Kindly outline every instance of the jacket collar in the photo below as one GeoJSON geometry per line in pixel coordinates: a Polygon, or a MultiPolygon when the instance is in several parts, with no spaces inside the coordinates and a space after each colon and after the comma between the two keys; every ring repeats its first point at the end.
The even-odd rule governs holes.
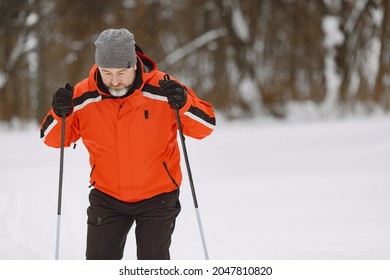
{"type": "Polygon", "coordinates": [[[121,97],[115,97],[110,94],[107,87],[104,84],[101,77],[100,72],[96,64],[94,64],[89,73],[90,78],[90,82],[94,83],[101,94],[115,98],[123,98],[127,97],[131,95],[138,89],[142,88],[143,84],[152,77],[157,69],[157,64],[153,60],[142,53],[137,51],[137,65],[136,76],[134,82],[131,87],[125,95],[121,97]]]}

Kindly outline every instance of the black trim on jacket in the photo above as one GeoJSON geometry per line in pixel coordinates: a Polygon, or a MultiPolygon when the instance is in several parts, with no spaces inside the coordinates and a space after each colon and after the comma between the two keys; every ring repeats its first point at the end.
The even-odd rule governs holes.
{"type": "Polygon", "coordinates": [[[42,138],[46,135],[44,133],[47,129],[53,122],[54,121],[54,117],[52,115],[48,115],[45,120],[40,131],[40,138],[42,138]]]}

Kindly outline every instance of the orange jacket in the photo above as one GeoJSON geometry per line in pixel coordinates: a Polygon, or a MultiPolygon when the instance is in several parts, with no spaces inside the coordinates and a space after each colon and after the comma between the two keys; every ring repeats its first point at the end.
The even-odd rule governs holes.
{"type": "MultiPolygon", "coordinates": [[[[159,91],[159,80],[163,78],[165,73],[158,70],[155,62],[142,53],[138,52],[138,70],[133,93],[121,98],[113,97],[102,84],[97,65],[93,66],[88,77],[74,86],[74,94],[73,99],[74,111],[66,120],[65,147],[81,138],[90,155],[91,175],[90,182],[96,188],[109,195],[126,202],[135,202],[149,198],[161,193],[173,191],[180,186],[182,178],[180,163],[180,157],[177,139],[177,126],[175,114],[167,102],[167,98],[161,95],[159,91]]],[[[211,133],[215,125],[215,117],[214,112],[210,104],[198,98],[192,90],[187,87],[188,98],[184,107],[179,110],[184,134],[199,139],[203,138],[211,133]]],[[[51,109],[41,124],[41,137],[47,146],[60,148],[61,130],[61,119],[51,109]]]]}

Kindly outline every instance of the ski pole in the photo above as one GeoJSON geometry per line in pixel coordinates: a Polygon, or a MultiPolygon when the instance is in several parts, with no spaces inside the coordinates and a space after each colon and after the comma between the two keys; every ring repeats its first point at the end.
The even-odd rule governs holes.
{"type": "MultiPolygon", "coordinates": [[[[176,104],[173,109],[174,109],[180,137],[183,153],[186,165],[189,180],[192,196],[195,209],[197,218],[198,225],[201,237],[202,244],[205,258],[207,260],[209,260],[208,252],[205,239],[203,228],[200,215],[196,194],[191,171],[189,160],[185,143],[185,139],[184,134],[182,128],[181,121],[179,113],[179,109],[176,104]]],[[[165,80],[170,80],[170,76],[167,74],[165,74],[164,77],[165,80]]]]}
{"type": "Polygon", "coordinates": [[[192,178],[192,174],[189,160],[188,159],[187,149],[186,147],[185,140],[182,127],[179,113],[179,109],[175,106],[175,110],[177,125],[179,129],[180,139],[181,144],[183,151],[184,157],[184,161],[185,159],[187,169],[188,177],[190,184],[192,196],[194,203],[196,215],[198,221],[198,225],[201,239],[202,239],[203,250],[205,259],[207,260],[209,259],[209,255],[207,251],[206,241],[204,235],[202,223],[200,216],[198,202],[195,191],[194,181],[192,178]]]}
{"type": "Polygon", "coordinates": [[[59,260],[59,253],[60,233],[61,213],[62,193],[63,175],[64,153],[65,134],[66,120],[66,115],[67,114],[63,113],[62,114],[61,139],[60,158],[59,179],[58,199],[57,210],[57,224],[56,241],[55,260],[59,260]]]}
{"type": "Polygon", "coordinates": [[[192,174],[189,161],[186,147],[185,142],[185,138],[182,129],[181,121],[179,113],[179,109],[175,105],[174,108],[180,136],[182,147],[183,152],[189,179],[194,205],[196,212],[199,230],[200,232],[202,242],[205,258],[206,260],[210,260],[209,259],[206,243],[201,220],[196,194],[192,176],[192,174]]]}

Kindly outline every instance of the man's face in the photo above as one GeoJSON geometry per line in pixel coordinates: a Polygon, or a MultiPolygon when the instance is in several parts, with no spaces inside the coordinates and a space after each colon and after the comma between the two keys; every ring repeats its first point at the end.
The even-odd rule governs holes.
{"type": "Polygon", "coordinates": [[[136,66],[129,68],[99,68],[103,82],[107,87],[112,94],[116,96],[121,96],[125,94],[135,80],[136,72],[136,66]]]}

